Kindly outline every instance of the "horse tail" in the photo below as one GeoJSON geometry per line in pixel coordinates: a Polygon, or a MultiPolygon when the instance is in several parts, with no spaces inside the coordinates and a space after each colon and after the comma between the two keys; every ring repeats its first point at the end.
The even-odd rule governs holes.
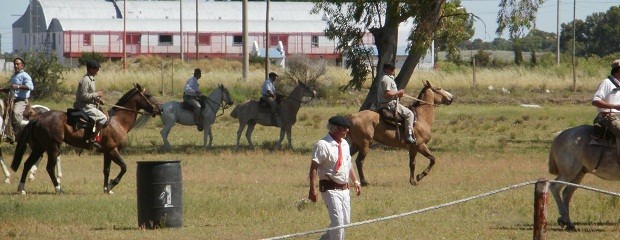
{"type": "Polygon", "coordinates": [[[132,128],[137,129],[138,129],[144,125],[145,124],[147,124],[152,117],[148,115],[142,115],[136,120],[132,128]]]}
{"type": "Polygon", "coordinates": [[[556,132],[554,135],[554,137],[552,145],[550,150],[549,151],[548,166],[548,170],[550,174],[557,175],[559,174],[559,170],[558,168],[556,159],[554,153],[555,151],[554,146],[555,148],[555,144],[554,144],[557,139],[558,135],[562,132],[556,132]]]}
{"type": "Polygon", "coordinates": [[[17,171],[21,163],[23,156],[26,151],[27,147],[27,143],[30,139],[31,135],[30,133],[33,127],[36,122],[36,120],[32,120],[27,124],[19,134],[12,163],[10,168],[14,171],[17,171]]]}
{"type": "Polygon", "coordinates": [[[234,106],[236,107],[231,111],[230,116],[233,118],[238,118],[238,114],[237,111],[239,111],[238,108],[240,106],[236,105],[238,106],[234,106]]]}

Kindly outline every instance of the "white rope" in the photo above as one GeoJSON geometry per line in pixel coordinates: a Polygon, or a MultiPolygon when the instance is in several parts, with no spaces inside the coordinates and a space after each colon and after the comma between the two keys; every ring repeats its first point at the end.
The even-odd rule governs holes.
{"type": "Polygon", "coordinates": [[[502,188],[492,191],[467,198],[462,199],[443,204],[425,208],[405,213],[379,218],[344,225],[322,229],[304,232],[291,234],[280,236],[268,238],[264,240],[272,240],[303,236],[316,233],[324,232],[329,230],[333,230],[367,224],[376,222],[389,220],[403,217],[414,214],[422,213],[428,211],[450,206],[462,203],[476,199],[489,196],[495,194],[529,185],[534,184],[539,180],[521,183],[502,188]]]}
{"type": "Polygon", "coordinates": [[[606,194],[615,196],[620,197],[620,194],[604,190],[594,188],[577,184],[572,183],[568,182],[561,181],[555,180],[548,180],[549,182],[554,183],[558,183],[567,185],[571,186],[585,189],[606,194]]]}

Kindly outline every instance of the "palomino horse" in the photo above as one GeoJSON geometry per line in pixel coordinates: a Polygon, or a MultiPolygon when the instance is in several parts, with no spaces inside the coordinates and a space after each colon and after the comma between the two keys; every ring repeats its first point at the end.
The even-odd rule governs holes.
{"type": "MultiPolygon", "coordinates": [[[[219,111],[220,107],[224,110],[234,103],[228,90],[221,84],[211,92],[208,97],[203,98],[202,104],[203,106],[202,112],[204,130],[203,141],[203,146],[212,147],[213,135],[211,130],[211,126],[215,121],[217,112],[219,111]]],[[[164,143],[163,149],[171,149],[171,146],[168,140],[168,136],[172,127],[177,123],[188,126],[194,126],[195,124],[193,112],[182,108],[182,103],[175,101],[169,101],[162,105],[163,110],[161,116],[161,118],[164,124],[163,128],[160,132],[164,143]]]]}
{"type": "Polygon", "coordinates": [[[398,135],[395,125],[384,123],[380,118],[379,113],[371,110],[365,110],[352,115],[350,118],[351,124],[349,135],[351,150],[351,156],[360,151],[356,159],[356,164],[362,185],[366,186],[368,183],[364,176],[363,169],[363,162],[370,149],[373,140],[390,147],[405,148],[409,150],[410,184],[415,185],[425,176],[429,174],[431,169],[435,163],[435,158],[431,153],[427,145],[431,138],[431,129],[435,115],[435,107],[440,104],[450,105],[453,100],[452,94],[440,88],[432,86],[427,80],[415,103],[410,108],[415,112],[416,118],[416,122],[414,128],[414,134],[417,140],[417,144],[409,144],[404,141],[405,134],[403,129],[398,135]],[[416,161],[415,159],[418,152],[428,158],[430,162],[427,168],[415,178],[414,174],[416,161]]]}
{"type": "MultiPolygon", "coordinates": [[[[24,112],[24,119],[28,119],[22,121],[21,125],[22,129],[28,122],[30,120],[36,119],[41,114],[51,110],[47,107],[42,105],[28,105],[24,112]]],[[[7,125],[5,124],[10,124],[10,120],[10,116],[8,116],[8,112],[3,111],[3,117],[0,117],[0,139],[4,139],[6,136],[5,130],[7,125]],[[3,121],[4,117],[5,118],[9,119],[8,121],[3,121]]],[[[5,176],[4,183],[10,183],[10,173],[4,161],[3,156],[1,149],[0,150],[0,167],[5,176]]],[[[29,172],[29,179],[34,179],[34,176],[37,170],[37,166],[41,159],[39,159],[35,165],[33,165],[29,172]]],[[[58,178],[62,177],[62,174],[60,162],[60,157],[58,160],[58,164],[56,168],[58,178]]],[[[5,104],[6,98],[4,101],[0,101],[0,108],[5,109],[6,103],[5,104]]]]}
{"type": "MultiPolygon", "coordinates": [[[[291,130],[296,121],[296,117],[301,105],[303,97],[311,97],[310,102],[316,95],[316,91],[312,90],[309,86],[299,81],[297,86],[291,91],[290,95],[284,96],[278,108],[278,119],[280,123],[280,135],[279,140],[276,145],[276,149],[280,147],[286,133],[290,148],[293,149],[291,137],[291,130]]],[[[239,119],[239,127],[237,132],[236,147],[238,150],[240,146],[240,139],[245,126],[247,125],[246,137],[250,148],[253,148],[251,137],[254,128],[257,123],[266,126],[273,126],[271,114],[268,110],[260,110],[258,101],[254,100],[249,100],[244,103],[237,105],[230,114],[231,117],[239,119]]]]}
{"type": "MultiPolygon", "coordinates": [[[[563,130],[553,141],[550,150],[548,166],[550,174],[558,175],[555,180],[579,184],[587,173],[591,173],[602,179],[616,181],[620,181],[620,164],[616,148],[609,148],[590,144],[593,131],[593,126],[583,125],[563,130]]],[[[569,214],[569,205],[572,197],[577,187],[558,183],[551,183],[550,188],[557,205],[560,215],[557,221],[561,228],[565,226],[567,230],[575,230],[575,225],[571,222],[569,214]],[[564,187],[562,195],[559,194],[564,187]]]]}
{"type": "MultiPolygon", "coordinates": [[[[54,173],[54,168],[56,164],[56,160],[60,153],[60,148],[63,142],[75,147],[89,149],[93,147],[84,141],[84,129],[76,129],[68,123],[68,117],[65,112],[53,110],[43,114],[36,120],[31,121],[23,129],[18,140],[11,168],[16,171],[20,165],[28,143],[33,150],[25,163],[18,187],[18,192],[25,194],[25,183],[27,175],[27,171],[43,153],[47,152],[48,160],[46,169],[57,192],[62,193],[63,191],[54,173]]],[[[129,91],[120,98],[117,104],[112,107],[108,125],[100,131],[102,139],[100,152],[104,154],[104,192],[111,194],[112,188],[118,184],[128,167],[121,157],[120,152],[125,146],[127,141],[127,134],[131,129],[136,120],[140,110],[144,110],[154,116],[161,112],[161,105],[137,83],[134,88],[129,91]],[[116,178],[108,182],[110,171],[110,166],[112,161],[120,166],[120,171],[116,178]]]]}

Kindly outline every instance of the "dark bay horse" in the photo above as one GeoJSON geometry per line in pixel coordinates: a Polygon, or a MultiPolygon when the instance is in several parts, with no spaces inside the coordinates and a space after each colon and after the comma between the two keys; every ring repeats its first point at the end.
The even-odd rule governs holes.
{"type": "MultiPolygon", "coordinates": [[[[25,183],[28,171],[31,167],[43,153],[47,151],[48,159],[46,168],[57,193],[63,192],[54,172],[54,168],[57,162],[56,160],[60,153],[60,148],[63,142],[78,148],[89,149],[93,146],[84,142],[84,129],[76,129],[67,123],[68,117],[65,112],[54,110],[41,114],[37,120],[31,121],[25,126],[19,137],[11,167],[15,172],[19,168],[28,143],[33,150],[25,163],[18,187],[18,193],[25,194],[25,183]]],[[[127,134],[131,129],[141,109],[154,116],[161,113],[161,104],[143,88],[137,84],[129,91],[120,98],[117,104],[111,108],[108,126],[100,131],[102,139],[100,152],[104,154],[104,192],[111,194],[113,187],[119,183],[127,168],[126,164],[121,157],[120,152],[125,146],[127,142],[127,134]],[[108,182],[111,162],[115,163],[120,166],[120,171],[116,178],[108,182]]]]}
{"type": "MultiPolygon", "coordinates": [[[[291,133],[292,127],[296,122],[296,117],[303,101],[303,97],[311,97],[312,99],[316,96],[316,92],[303,82],[299,81],[297,86],[293,89],[289,95],[284,97],[278,107],[278,118],[281,124],[280,129],[280,135],[279,140],[276,144],[276,148],[280,147],[286,133],[290,149],[293,149],[291,133]]],[[[237,150],[240,146],[240,138],[245,127],[247,124],[247,130],[245,135],[251,149],[253,148],[253,144],[251,140],[251,136],[255,126],[257,123],[266,126],[274,126],[271,119],[271,113],[268,111],[259,111],[259,102],[255,100],[250,100],[236,106],[231,113],[230,116],[239,120],[239,127],[237,132],[236,145],[237,150]]]]}
{"type": "Polygon", "coordinates": [[[416,185],[422,178],[430,173],[431,169],[435,163],[435,158],[431,153],[427,144],[431,139],[431,127],[433,123],[435,115],[435,106],[442,104],[450,105],[453,100],[452,94],[438,87],[432,86],[430,82],[426,81],[423,88],[419,94],[413,105],[409,107],[416,114],[416,122],[414,128],[414,134],[417,140],[417,144],[409,144],[404,141],[405,134],[403,128],[398,135],[394,125],[385,123],[380,118],[379,113],[371,110],[365,110],[354,114],[350,117],[351,125],[348,136],[350,141],[351,151],[351,156],[358,152],[359,153],[356,159],[356,164],[361,182],[364,186],[368,185],[363,172],[363,162],[370,149],[372,141],[376,141],[384,145],[392,147],[408,149],[409,153],[410,180],[411,185],[416,185]],[[415,159],[418,152],[428,158],[430,162],[427,168],[421,173],[414,177],[416,160],[415,159]]]}
{"type": "MultiPolygon", "coordinates": [[[[590,144],[593,131],[593,127],[588,125],[583,125],[564,130],[559,135],[554,138],[550,149],[548,167],[551,174],[558,175],[555,180],[573,183],[580,184],[586,174],[590,173],[604,180],[616,181],[620,181],[620,166],[619,157],[616,148],[610,148],[590,144]]],[[[557,183],[550,183],[550,190],[556,202],[560,216],[557,223],[568,230],[575,230],[575,226],[570,219],[569,210],[569,205],[573,195],[578,187],[557,183]]]]}

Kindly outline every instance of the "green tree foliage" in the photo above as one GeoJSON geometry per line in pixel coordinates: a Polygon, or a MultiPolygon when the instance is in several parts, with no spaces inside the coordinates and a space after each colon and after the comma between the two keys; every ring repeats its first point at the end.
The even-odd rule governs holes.
{"type": "Polygon", "coordinates": [[[87,53],[81,53],[80,57],[78,59],[78,66],[85,66],[88,61],[93,60],[98,61],[96,62],[102,63],[106,61],[107,60],[101,53],[95,52],[89,52],[91,53],[85,52],[87,53]]]}
{"type": "Polygon", "coordinates": [[[536,18],[536,14],[540,5],[545,2],[543,0],[501,0],[499,5],[500,9],[497,19],[498,27],[496,32],[499,37],[507,28],[510,39],[513,43],[513,50],[515,54],[515,63],[520,64],[523,58],[522,53],[522,48],[520,39],[524,36],[526,31],[532,28],[536,18]]]}
{"type": "Polygon", "coordinates": [[[447,2],[444,6],[444,14],[441,19],[442,23],[442,27],[437,30],[435,34],[435,57],[439,51],[444,51],[447,53],[446,60],[452,62],[459,63],[461,59],[458,44],[471,38],[474,34],[473,23],[473,19],[471,15],[467,13],[465,9],[461,5],[460,0],[454,0],[456,1],[447,2]]]}
{"type": "MultiPolygon", "coordinates": [[[[339,44],[335,47],[346,55],[358,52],[365,55],[366,51],[347,50],[351,48],[363,49],[364,37],[368,31],[372,34],[377,51],[378,59],[377,71],[369,93],[360,109],[367,109],[376,97],[376,85],[380,80],[383,73],[382,63],[395,62],[396,55],[399,24],[412,20],[414,24],[408,37],[412,44],[409,47],[408,55],[395,79],[399,88],[403,88],[407,85],[410,78],[421,57],[425,55],[431,44],[435,33],[441,26],[441,19],[443,15],[443,6],[447,0],[423,0],[402,2],[398,1],[345,1],[341,0],[329,1],[323,1],[315,0],[314,13],[324,12],[329,19],[325,33],[331,39],[337,39],[339,44]]],[[[355,57],[347,59],[355,66],[353,74],[368,74],[369,72],[364,70],[368,65],[364,57],[355,57]]],[[[361,86],[354,81],[364,81],[368,75],[353,76],[353,86],[361,86]]]]}
{"type": "MultiPolygon", "coordinates": [[[[620,51],[620,38],[614,36],[620,36],[620,6],[613,6],[606,12],[595,13],[587,17],[585,21],[576,19],[574,23],[575,47],[575,55],[583,57],[592,55],[605,56],[620,51]]],[[[569,22],[561,25],[560,45],[563,52],[572,53],[573,49],[573,22],[569,22]]]]}
{"type": "Polygon", "coordinates": [[[64,92],[62,81],[63,76],[68,69],[58,62],[55,55],[41,52],[31,52],[22,54],[23,58],[26,63],[25,70],[31,77],[33,79],[34,89],[31,93],[31,97],[35,99],[42,98],[54,98],[61,97],[64,92]]]}

